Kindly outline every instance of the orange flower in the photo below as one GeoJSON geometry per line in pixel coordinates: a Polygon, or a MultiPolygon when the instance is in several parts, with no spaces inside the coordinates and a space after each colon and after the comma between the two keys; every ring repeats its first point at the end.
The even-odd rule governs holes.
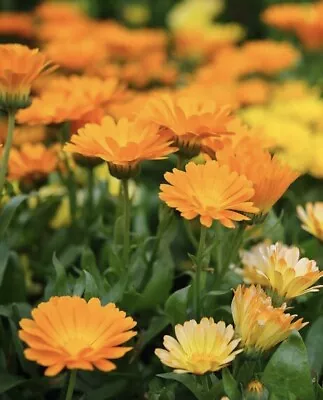
{"type": "Polygon", "coordinates": [[[165,95],[151,100],[147,105],[142,114],[138,116],[139,121],[145,121],[156,124],[158,127],[166,129],[171,132],[174,137],[176,145],[178,145],[183,152],[190,156],[198,154],[203,139],[209,137],[217,137],[230,134],[225,125],[233,118],[230,114],[230,108],[227,106],[218,106],[214,101],[203,98],[165,95]]]}
{"type": "Polygon", "coordinates": [[[284,165],[276,156],[272,157],[270,153],[262,148],[259,140],[255,140],[249,137],[242,139],[235,144],[226,146],[217,152],[217,158],[220,165],[228,165],[231,170],[235,171],[239,174],[244,175],[252,182],[255,191],[252,200],[262,213],[266,214],[285,192],[292,182],[298,178],[299,174],[291,169],[288,165],[284,165]]]}
{"type": "MultiPolygon", "coordinates": [[[[14,130],[13,139],[13,145],[20,146],[25,143],[35,143],[40,142],[44,140],[46,136],[45,127],[43,126],[36,126],[32,127],[26,126],[16,126],[14,130]]],[[[6,120],[0,120],[0,143],[4,143],[7,137],[8,125],[6,120]]]]}
{"type": "Polygon", "coordinates": [[[237,94],[239,101],[242,105],[247,105],[262,104],[266,103],[269,99],[270,93],[270,85],[263,80],[259,79],[251,79],[244,81],[240,82],[237,89],[237,94]]]}
{"type": "Polygon", "coordinates": [[[293,66],[297,63],[300,58],[300,54],[289,42],[277,42],[269,40],[248,41],[242,48],[242,52],[244,55],[251,63],[253,71],[271,75],[293,66]]]}
{"type": "Polygon", "coordinates": [[[172,147],[168,136],[159,134],[154,127],[149,127],[143,128],[137,124],[125,118],[121,118],[117,123],[109,115],[102,120],[101,124],[88,124],[83,128],[79,130],[77,135],[73,135],[69,143],[65,145],[64,150],[68,152],[80,154],[87,157],[98,157],[108,162],[111,174],[117,177],[124,176],[136,169],[140,161],[162,159],[177,149],[172,147]]]}
{"type": "Polygon", "coordinates": [[[83,71],[87,68],[104,61],[107,57],[107,52],[103,43],[97,40],[86,38],[82,39],[68,40],[54,40],[48,44],[44,51],[52,60],[66,70],[74,72],[79,72],[83,71]]]}
{"type": "Polygon", "coordinates": [[[137,323],[130,317],[126,317],[126,313],[119,310],[112,302],[103,307],[98,298],[92,298],[88,302],[78,297],[64,296],[60,297],[53,297],[47,302],[42,303],[32,311],[32,319],[22,319],[20,323],[21,329],[19,335],[20,339],[27,343],[28,347],[24,352],[26,358],[31,361],[35,361],[39,364],[46,367],[45,376],[55,376],[65,368],[71,369],[92,370],[97,367],[100,371],[108,372],[113,370],[117,367],[111,360],[122,358],[132,347],[122,347],[121,345],[136,335],[136,332],[131,330],[137,323]]]}
{"type": "Polygon", "coordinates": [[[299,217],[303,224],[302,228],[314,236],[323,241],[323,202],[318,202],[314,203],[306,203],[305,209],[300,206],[297,207],[297,212],[299,217]]]}
{"type": "Polygon", "coordinates": [[[75,3],[73,4],[70,2],[60,2],[46,1],[37,7],[35,11],[36,16],[43,20],[48,21],[57,21],[61,23],[68,23],[74,20],[84,18],[84,15],[80,7],[78,7],[75,3]]]}
{"type": "Polygon", "coordinates": [[[239,285],[235,291],[231,307],[237,337],[241,339],[241,343],[245,348],[247,352],[262,352],[268,350],[287,338],[294,329],[299,330],[307,324],[301,319],[293,321],[296,316],[285,313],[286,308],[285,304],[278,308],[274,308],[270,297],[266,295],[264,291],[259,287],[252,286],[248,287],[239,285]]]}
{"type": "Polygon", "coordinates": [[[38,40],[42,42],[61,41],[65,40],[74,42],[78,40],[83,40],[90,36],[95,26],[90,19],[82,18],[84,19],[78,19],[72,20],[67,23],[63,25],[61,20],[56,21],[56,20],[44,23],[39,26],[36,31],[37,36],[38,40]]]}
{"type": "Polygon", "coordinates": [[[41,54],[36,48],[32,50],[25,46],[17,44],[8,44],[6,45],[0,45],[0,57],[1,61],[0,66],[0,107],[17,109],[18,108],[26,108],[30,103],[29,97],[32,83],[39,75],[52,71],[53,67],[46,59],[45,55],[41,54]]]}
{"type": "Polygon", "coordinates": [[[34,144],[26,143],[21,146],[20,150],[13,148],[11,151],[9,161],[9,179],[14,180],[14,179],[27,181],[31,181],[41,179],[51,173],[57,168],[58,160],[57,152],[53,149],[47,148],[42,144],[34,144]]]}
{"type": "Polygon", "coordinates": [[[29,14],[10,12],[0,12],[0,35],[15,35],[27,38],[33,37],[33,23],[32,18],[29,14]]]}
{"type": "Polygon", "coordinates": [[[160,192],[159,196],[161,200],[165,201],[168,206],[174,208],[180,212],[182,217],[191,220],[200,215],[200,223],[209,228],[212,224],[213,220],[219,220],[221,224],[229,228],[235,228],[234,221],[243,221],[251,219],[243,213],[256,213],[258,210],[250,200],[254,194],[252,183],[243,176],[239,176],[236,172],[231,172],[228,166],[222,166],[215,161],[209,161],[199,166],[190,161],[186,166],[184,172],[174,168],[172,173],[168,172],[165,175],[165,180],[170,183],[160,185],[160,192]]]}

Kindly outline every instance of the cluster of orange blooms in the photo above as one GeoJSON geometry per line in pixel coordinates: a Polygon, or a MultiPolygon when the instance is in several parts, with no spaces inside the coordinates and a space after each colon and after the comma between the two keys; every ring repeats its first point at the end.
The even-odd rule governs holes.
{"type": "MultiPolygon", "coordinates": [[[[188,220],[198,217],[203,227],[210,228],[215,221],[233,230],[240,221],[251,221],[267,213],[300,174],[269,152],[270,143],[256,131],[243,124],[235,110],[241,105],[262,102],[270,89],[268,84],[260,79],[239,80],[252,72],[271,76],[295,64],[299,58],[298,52],[289,44],[270,41],[248,42],[240,47],[230,46],[217,50],[196,70],[196,74],[187,76],[187,87],[172,88],[178,77],[178,70],[166,58],[168,38],[165,32],[150,30],[131,31],[113,22],[94,22],[72,6],[45,3],[36,10],[34,17],[25,16],[25,27],[15,30],[8,20],[16,21],[17,15],[1,15],[0,22],[0,31],[10,34],[33,36],[43,44],[42,52],[20,45],[0,45],[0,106],[15,113],[17,123],[33,126],[27,139],[19,126],[14,134],[14,146],[9,159],[9,179],[22,181],[41,180],[60,167],[60,152],[67,157],[80,156],[108,164],[111,174],[124,181],[136,174],[142,162],[177,157],[178,167],[165,174],[166,183],[160,185],[160,199],[188,220]],[[70,135],[59,144],[58,132],[63,126],[70,128],[70,135]],[[148,91],[147,85],[156,80],[170,87],[148,91]],[[54,133],[55,145],[45,146],[51,128],[54,133]],[[32,84],[36,95],[29,106],[32,84]],[[134,91],[133,87],[147,87],[145,92],[134,91]],[[36,16],[40,22],[36,27],[31,22],[36,16]],[[193,158],[199,155],[201,159],[198,165],[193,158]],[[97,40],[88,39],[89,31],[97,40]],[[7,25],[1,23],[7,17],[7,25]],[[55,74],[47,75],[55,69],[55,74]]],[[[56,375],[65,368],[110,371],[116,367],[112,360],[121,357],[132,348],[120,346],[137,334],[132,329],[136,323],[112,304],[101,306],[99,299],[86,300],[69,296],[50,299],[32,312],[32,320],[21,320],[20,338],[30,346],[25,352],[26,357],[46,367],[46,375],[56,375]]],[[[265,351],[284,340],[293,329],[300,329],[306,324],[287,313],[285,302],[275,307],[261,286],[237,287],[232,304],[232,311],[235,327],[204,318],[198,323],[192,320],[176,326],[176,339],[166,335],[164,342],[166,350],[157,348],[156,353],[162,362],[180,373],[189,372],[200,374],[218,370],[228,364],[242,351],[265,351]]],[[[318,288],[313,285],[322,275],[309,260],[289,263],[291,256],[277,245],[271,248],[266,267],[256,269],[248,262],[245,274],[251,283],[268,287],[285,301],[318,288]],[[275,286],[272,275],[281,277],[285,291],[275,286]]],[[[304,211],[299,211],[304,222],[308,216],[304,211]]],[[[0,138],[5,141],[2,128],[0,138]]]]}

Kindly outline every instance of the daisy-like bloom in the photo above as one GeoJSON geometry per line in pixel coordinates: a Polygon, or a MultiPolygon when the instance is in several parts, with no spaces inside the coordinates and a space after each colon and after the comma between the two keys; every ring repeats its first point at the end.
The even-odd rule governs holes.
{"type": "Polygon", "coordinates": [[[58,162],[58,157],[56,149],[46,148],[42,143],[35,144],[27,143],[22,145],[19,150],[14,148],[11,151],[9,161],[9,179],[14,180],[22,180],[23,182],[28,184],[34,181],[40,181],[57,168],[58,162]]]}
{"type": "Polygon", "coordinates": [[[87,68],[104,61],[107,57],[107,52],[103,43],[98,40],[90,39],[87,37],[83,39],[67,40],[54,40],[48,44],[44,51],[48,56],[52,60],[68,71],[75,72],[82,72],[87,68]]]}
{"type": "Polygon", "coordinates": [[[139,163],[145,160],[152,160],[163,159],[178,149],[172,147],[169,136],[160,134],[154,126],[143,128],[139,125],[123,117],[116,123],[112,117],[108,116],[102,119],[101,124],[88,124],[83,128],[79,129],[78,134],[73,135],[69,143],[65,145],[64,150],[68,152],[80,154],[87,157],[95,157],[100,158],[108,162],[110,171],[113,176],[126,179],[138,170],[139,163]]]}
{"type": "Polygon", "coordinates": [[[7,12],[0,12],[0,35],[15,35],[27,38],[30,38],[33,34],[33,23],[31,15],[23,13],[7,12]]]}
{"type": "MultiPolygon", "coordinates": [[[[14,130],[13,139],[13,146],[20,146],[25,143],[35,143],[43,141],[46,136],[45,126],[36,126],[32,127],[26,126],[16,126],[14,130]]],[[[4,143],[6,140],[8,128],[7,120],[0,120],[0,143],[4,143]]]]}
{"type": "Polygon", "coordinates": [[[248,41],[242,48],[242,52],[247,59],[250,60],[254,72],[258,72],[270,75],[275,74],[287,68],[294,66],[300,58],[300,53],[288,42],[277,42],[269,40],[248,41]]]}
{"type": "Polygon", "coordinates": [[[188,373],[192,373],[198,375],[202,375],[208,372],[218,371],[228,365],[242,350],[236,350],[240,340],[234,338],[234,330],[231,324],[227,326],[223,321],[215,323],[213,318],[202,318],[199,324],[194,320],[187,321],[182,325],[179,324],[175,326],[175,331],[176,339],[170,336],[164,336],[164,347],[167,349],[156,349],[155,353],[162,363],[172,368],[175,368],[174,372],[179,374],[188,373]]]}
{"type": "Polygon", "coordinates": [[[271,298],[267,296],[260,286],[253,286],[247,287],[239,285],[234,292],[234,296],[231,307],[235,328],[236,336],[241,338],[241,344],[245,349],[246,352],[262,352],[270,349],[287,338],[294,329],[299,330],[308,323],[303,323],[303,319],[294,320],[296,316],[285,313],[286,307],[286,303],[278,308],[273,308],[271,298]]]}
{"type": "Polygon", "coordinates": [[[64,296],[60,297],[53,297],[47,302],[42,303],[32,311],[32,319],[21,319],[19,336],[28,346],[24,353],[27,359],[46,367],[45,376],[55,376],[65,368],[70,369],[92,370],[96,368],[105,372],[113,371],[117,366],[111,360],[120,358],[133,348],[120,346],[137,334],[132,329],[137,323],[130,317],[126,317],[126,313],[119,310],[112,302],[103,307],[98,298],[92,298],[87,303],[84,299],[77,297],[64,296]]]}
{"type": "Polygon", "coordinates": [[[18,44],[6,44],[4,45],[0,45],[0,57],[1,61],[0,66],[0,107],[7,109],[17,109],[27,107],[30,103],[30,92],[32,83],[39,75],[51,72],[54,68],[44,54],[40,53],[38,49],[30,49],[26,46],[18,44]]]}
{"type": "Polygon", "coordinates": [[[244,175],[252,182],[255,191],[252,200],[257,208],[258,207],[263,214],[267,213],[285,192],[292,182],[298,178],[299,173],[293,170],[282,162],[277,156],[271,156],[268,150],[263,149],[260,142],[250,137],[246,137],[235,143],[230,146],[226,146],[217,152],[217,159],[221,165],[228,165],[232,171],[236,171],[239,175],[244,175]]]}
{"type": "Polygon", "coordinates": [[[242,260],[244,267],[244,274],[248,282],[264,285],[268,288],[269,292],[280,299],[287,300],[312,292],[317,292],[322,285],[313,286],[323,275],[317,266],[315,261],[304,258],[300,258],[300,253],[298,247],[289,247],[280,243],[272,245],[264,243],[254,247],[249,251],[243,253],[242,260]]]}
{"type": "Polygon", "coordinates": [[[323,202],[310,203],[306,203],[305,209],[299,205],[297,208],[297,212],[298,216],[302,222],[302,228],[314,236],[323,241],[323,202]]]}
{"type": "Polygon", "coordinates": [[[231,171],[227,165],[220,166],[217,161],[208,161],[204,164],[198,165],[190,161],[186,166],[184,171],[174,168],[172,173],[168,172],[165,175],[165,179],[170,184],[161,184],[159,197],[170,207],[174,208],[180,212],[182,217],[191,220],[198,216],[200,217],[200,223],[208,228],[212,225],[213,220],[219,220],[221,224],[229,228],[235,228],[234,221],[245,221],[251,219],[244,213],[257,213],[258,209],[253,204],[251,200],[254,194],[252,183],[243,176],[231,171]]]}
{"type": "Polygon", "coordinates": [[[214,137],[231,134],[226,127],[227,123],[232,119],[231,110],[228,106],[218,106],[214,101],[193,97],[164,95],[155,98],[151,100],[138,118],[143,121],[156,124],[160,128],[169,131],[173,136],[175,142],[183,153],[192,158],[199,153],[203,138],[214,137]]]}

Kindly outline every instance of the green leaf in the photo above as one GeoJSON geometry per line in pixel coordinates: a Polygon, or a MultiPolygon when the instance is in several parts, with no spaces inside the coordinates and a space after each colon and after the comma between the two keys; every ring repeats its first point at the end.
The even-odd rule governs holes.
{"type": "Polygon", "coordinates": [[[240,400],[241,398],[241,392],[240,392],[238,383],[233,377],[231,373],[228,368],[226,368],[222,370],[222,377],[224,390],[226,394],[230,399],[231,400],[240,400]]]}
{"type": "Polygon", "coordinates": [[[309,363],[312,370],[314,370],[317,375],[320,375],[322,370],[323,364],[323,334],[322,336],[323,328],[323,316],[321,316],[311,325],[308,331],[305,342],[308,353],[309,363]]]}
{"type": "Polygon", "coordinates": [[[207,394],[203,393],[200,386],[198,384],[195,376],[190,374],[189,374],[164,373],[166,374],[158,374],[157,376],[164,379],[177,381],[178,382],[182,384],[193,393],[198,400],[206,400],[207,398],[207,394]]]}
{"type": "Polygon", "coordinates": [[[162,315],[163,316],[156,316],[152,318],[150,323],[148,329],[144,331],[140,335],[138,343],[139,345],[137,349],[137,351],[141,351],[147,344],[161,332],[166,328],[169,323],[169,319],[166,316],[162,315]]]}
{"type": "Polygon", "coordinates": [[[55,281],[53,289],[53,294],[59,296],[63,295],[67,295],[68,293],[67,277],[64,265],[58,260],[55,253],[53,255],[52,261],[55,269],[56,275],[55,281]]]}
{"type": "Polygon", "coordinates": [[[1,286],[4,276],[8,263],[9,259],[10,251],[6,243],[5,242],[1,242],[0,245],[0,286],[1,286]]]}
{"type": "Polygon", "coordinates": [[[125,380],[118,380],[115,382],[111,383],[111,382],[101,385],[98,389],[94,389],[90,391],[87,392],[85,396],[85,400],[93,400],[91,399],[99,400],[111,399],[110,398],[116,399],[119,394],[125,389],[127,385],[127,381],[125,380]]]}
{"type": "Polygon", "coordinates": [[[309,368],[307,352],[306,348],[299,333],[295,330],[284,343],[283,342],[272,356],[265,369],[262,380],[265,386],[280,400],[284,400],[288,398],[289,393],[293,394],[298,398],[304,400],[313,400],[315,399],[313,387],[309,368]]]}
{"type": "Polygon", "coordinates": [[[24,195],[18,195],[11,199],[4,207],[0,215],[0,237],[4,237],[3,236],[6,232],[9,226],[11,221],[14,216],[17,209],[20,205],[28,196],[24,195]]]}
{"type": "Polygon", "coordinates": [[[169,297],[165,304],[165,312],[172,324],[173,325],[184,322],[187,318],[187,310],[188,298],[190,286],[188,286],[175,292],[169,297]]]}
{"type": "Polygon", "coordinates": [[[22,383],[26,382],[26,379],[17,376],[2,372],[1,374],[0,372],[0,394],[2,394],[11,389],[17,386],[22,384],[22,383]]]}
{"type": "Polygon", "coordinates": [[[19,256],[15,252],[11,251],[10,254],[7,267],[4,273],[2,280],[2,284],[0,288],[0,304],[6,304],[14,302],[25,302],[26,298],[25,276],[23,268],[20,262],[19,256]]]}
{"type": "Polygon", "coordinates": [[[88,271],[84,270],[83,272],[85,277],[85,283],[84,298],[87,300],[89,300],[94,297],[100,297],[100,295],[99,290],[94,278],[93,277],[88,271]]]}

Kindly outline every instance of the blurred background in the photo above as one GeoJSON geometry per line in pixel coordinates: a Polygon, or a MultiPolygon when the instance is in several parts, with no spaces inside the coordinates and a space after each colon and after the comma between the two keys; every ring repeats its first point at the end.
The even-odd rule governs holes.
{"type": "MultiPolygon", "coordinates": [[[[79,4],[93,17],[101,19],[116,19],[127,25],[154,27],[164,27],[166,24],[166,17],[169,11],[176,3],[180,3],[182,0],[74,0],[75,3],[79,4]]],[[[247,28],[247,38],[252,39],[265,37],[268,33],[268,28],[260,22],[259,15],[264,8],[271,4],[283,3],[312,3],[315,1],[302,0],[226,0],[226,5],[221,15],[217,20],[223,22],[238,22],[247,28]]],[[[0,11],[27,11],[31,10],[42,1],[39,0],[0,0],[0,11]]],[[[218,0],[210,0],[215,2],[218,0]]]]}

